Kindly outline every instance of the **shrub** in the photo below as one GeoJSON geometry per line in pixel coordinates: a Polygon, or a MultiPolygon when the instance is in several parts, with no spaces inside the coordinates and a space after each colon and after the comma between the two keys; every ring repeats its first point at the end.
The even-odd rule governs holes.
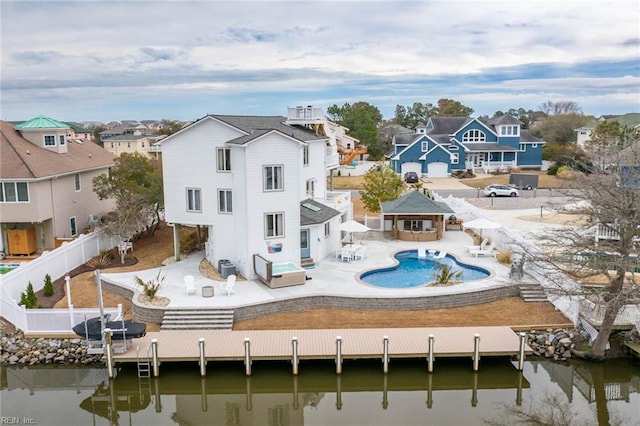
{"type": "Polygon", "coordinates": [[[496,259],[500,264],[509,265],[512,263],[512,253],[509,251],[505,250],[503,251],[499,251],[496,255],[496,259]]]}
{"type": "Polygon", "coordinates": [[[158,271],[158,275],[153,279],[146,281],[142,280],[140,277],[136,276],[135,279],[137,284],[143,287],[143,293],[150,299],[154,299],[156,296],[163,282],[165,277],[161,275],[161,271],[158,271]]]}
{"type": "Polygon", "coordinates": [[[25,306],[25,308],[30,309],[35,308],[37,304],[37,297],[33,289],[32,283],[29,282],[25,292],[21,293],[21,299],[19,305],[25,306]]]}
{"type": "Polygon", "coordinates": [[[197,250],[197,245],[198,245],[196,232],[191,232],[185,235],[181,235],[180,240],[180,248],[182,253],[191,253],[197,250]]]}
{"type": "Polygon", "coordinates": [[[547,175],[555,175],[557,174],[558,170],[561,166],[557,164],[552,166],[547,170],[547,175]]]}
{"type": "Polygon", "coordinates": [[[86,265],[94,269],[100,269],[106,267],[113,259],[113,252],[109,249],[90,259],[86,263],[86,265]]]}
{"type": "Polygon", "coordinates": [[[46,274],[44,280],[44,285],[43,292],[44,296],[49,297],[53,296],[54,294],[54,289],[52,281],[50,274],[46,274]]]}
{"type": "Polygon", "coordinates": [[[456,284],[461,280],[463,274],[462,271],[454,271],[452,267],[448,265],[441,264],[439,271],[434,273],[433,276],[434,280],[432,282],[433,285],[440,286],[446,286],[456,284]]]}

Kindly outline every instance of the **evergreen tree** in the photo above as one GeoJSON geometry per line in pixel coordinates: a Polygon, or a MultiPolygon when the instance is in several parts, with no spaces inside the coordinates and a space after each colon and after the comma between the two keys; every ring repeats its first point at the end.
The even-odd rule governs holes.
{"type": "Polygon", "coordinates": [[[54,289],[52,281],[50,274],[45,275],[43,292],[44,296],[49,297],[53,296],[54,292],[54,289]]]}

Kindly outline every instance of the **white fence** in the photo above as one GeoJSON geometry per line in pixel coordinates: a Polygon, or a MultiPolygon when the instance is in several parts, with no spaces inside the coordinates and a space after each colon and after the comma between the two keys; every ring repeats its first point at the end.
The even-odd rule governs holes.
{"type": "MultiPolygon", "coordinates": [[[[116,246],[108,236],[93,234],[83,234],[78,238],[72,241],[63,243],[61,247],[51,251],[45,252],[37,258],[22,264],[14,270],[0,276],[0,315],[25,332],[60,333],[65,331],[54,327],[54,319],[59,316],[65,317],[69,320],[77,317],[71,317],[79,310],[55,309],[27,309],[18,305],[21,296],[30,282],[35,292],[44,288],[44,279],[47,274],[51,275],[52,282],[62,277],[70,271],[83,264],[101,252],[116,246]]],[[[98,316],[95,311],[91,311],[93,316],[98,316]]],[[[82,321],[81,317],[76,323],[82,321]]],[[[60,322],[56,320],[56,324],[60,322]]]]}
{"type": "MultiPolygon", "coordinates": [[[[526,263],[526,273],[542,285],[548,292],[551,303],[576,325],[581,317],[597,319],[601,309],[603,318],[604,306],[586,308],[588,303],[592,303],[579,296],[569,296],[569,294],[580,294],[580,285],[559,271],[550,269],[534,263],[526,263]]],[[[505,227],[501,227],[497,229],[485,230],[496,242],[497,246],[510,248],[512,252],[520,252],[540,258],[542,251],[536,244],[505,227]]],[[[435,201],[442,201],[455,211],[457,216],[467,222],[479,218],[486,218],[477,207],[464,200],[450,196],[445,199],[434,193],[435,201]]],[[[640,309],[635,305],[626,305],[619,313],[614,324],[640,324],[640,309]]]]}

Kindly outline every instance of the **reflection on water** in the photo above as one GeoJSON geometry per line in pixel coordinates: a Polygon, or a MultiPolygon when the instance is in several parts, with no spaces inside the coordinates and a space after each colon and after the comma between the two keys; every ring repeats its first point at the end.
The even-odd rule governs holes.
{"type": "Polygon", "coordinates": [[[500,423],[507,417],[506,412],[527,412],[549,392],[559,393],[571,409],[586,415],[587,423],[609,424],[612,420],[623,419],[625,425],[639,422],[640,392],[640,365],[635,359],[603,364],[555,364],[546,360],[526,362],[521,374],[508,359],[482,359],[479,372],[474,373],[468,360],[438,360],[433,374],[427,373],[425,361],[394,361],[387,375],[383,374],[380,361],[354,361],[345,363],[342,375],[335,375],[335,365],[330,362],[302,362],[299,376],[292,376],[290,363],[254,362],[252,377],[246,377],[241,363],[210,363],[205,378],[201,378],[196,364],[163,364],[160,377],[155,379],[138,378],[133,365],[121,370],[114,380],[108,381],[105,369],[2,368],[2,415],[34,419],[39,424],[87,424],[276,425],[366,424],[370,425],[477,424],[489,421],[500,423]]]}

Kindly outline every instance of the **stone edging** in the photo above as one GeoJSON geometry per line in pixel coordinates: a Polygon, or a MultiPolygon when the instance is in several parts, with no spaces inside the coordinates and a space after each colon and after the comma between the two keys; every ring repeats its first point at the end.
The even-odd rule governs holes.
{"type": "MultiPolygon", "coordinates": [[[[234,320],[245,320],[271,314],[291,312],[313,309],[325,308],[367,310],[388,310],[403,311],[460,307],[487,303],[508,297],[518,296],[520,290],[514,285],[506,285],[497,287],[467,292],[428,296],[386,298],[380,297],[353,297],[322,295],[314,295],[278,300],[232,308],[234,312],[234,320]]],[[[103,279],[102,284],[103,288],[109,291],[132,300],[132,311],[136,318],[146,322],[161,323],[165,312],[171,310],[171,308],[143,305],[138,304],[134,297],[136,293],[132,290],[110,283],[103,279]]]]}

